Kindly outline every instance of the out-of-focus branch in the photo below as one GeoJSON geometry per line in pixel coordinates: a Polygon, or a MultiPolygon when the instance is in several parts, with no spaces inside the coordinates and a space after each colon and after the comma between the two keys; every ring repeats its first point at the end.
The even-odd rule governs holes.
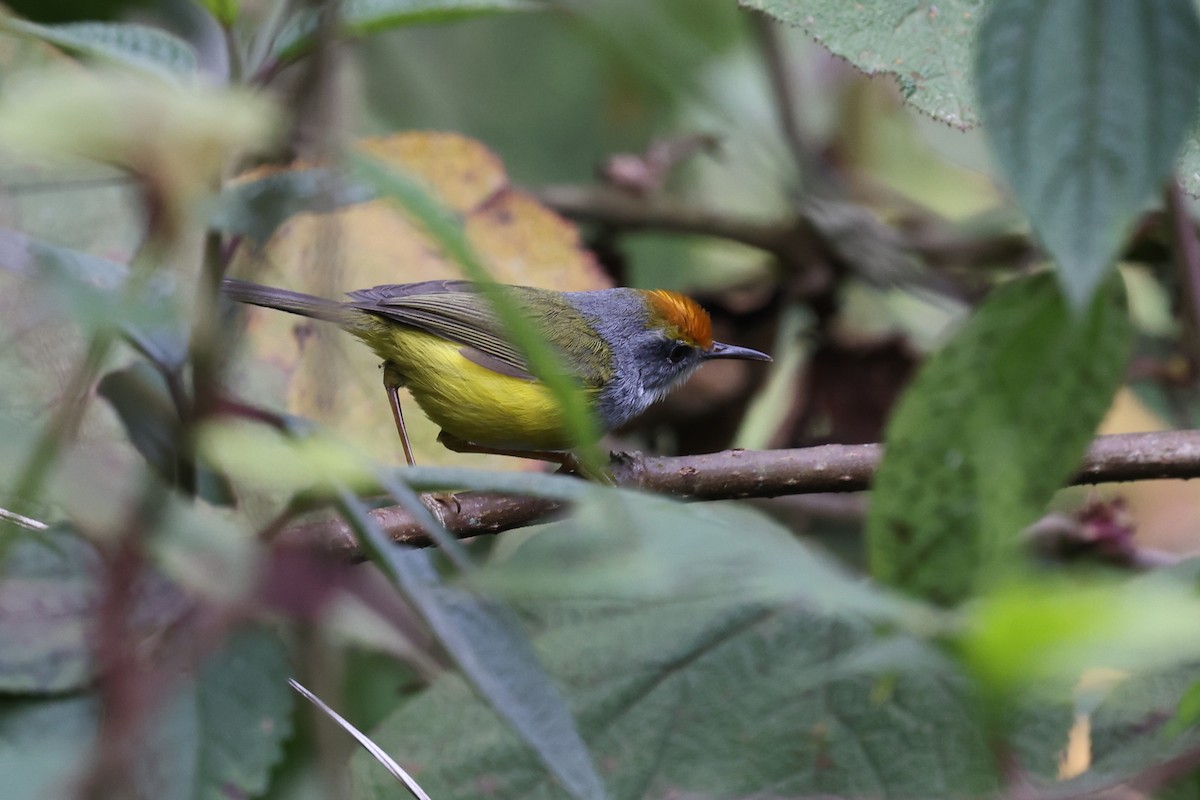
{"type": "MultiPolygon", "coordinates": [[[[787,267],[800,269],[829,249],[820,231],[801,215],[788,219],[760,221],[687,205],[660,197],[640,197],[608,187],[561,185],[540,188],[535,193],[542,202],[571,219],[582,222],[599,223],[630,231],[647,230],[712,237],[740,243],[773,254],[787,267]]],[[[1022,263],[1037,252],[1033,243],[1024,235],[1007,233],[976,237],[899,233],[907,250],[933,267],[956,266],[967,268],[1000,263],[1022,263]]]]}
{"type": "MultiPolygon", "coordinates": [[[[737,450],[687,457],[661,457],[619,453],[611,467],[618,485],[694,500],[711,500],[867,490],[884,451],[880,444],[834,445],[788,450],[752,451],[737,450]]],[[[1072,484],[1091,484],[1169,478],[1200,478],[1200,430],[1129,434],[1099,437],[1092,443],[1072,484]]],[[[563,504],[536,498],[467,493],[459,496],[461,508],[444,510],[443,519],[448,530],[459,537],[492,534],[546,520],[563,511],[563,504]]],[[[350,529],[338,518],[285,529],[279,536],[280,543],[318,547],[342,558],[359,558],[358,548],[350,529]]],[[[388,507],[370,512],[395,542],[423,547],[429,543],[421,529],[402,508],[388,507]]]]}
{"type": "Polygon", "coordinates": [[[1178,182],[1173,179],[1168,186],[1166,193],[1166,206],[1170,224],[1173,255],[1182,285],[1186,288],[1184,307],[1184,317],[1187,323],[1187,348],[1194,369],[1200,365],[1200,239],[1189,213],[1186,195],[1178,182]]]}
{"type": "Polygon", "coordinates": [[[796,83],[792,78],[794,72],[788,61],[788,54],[780,35],[779,24],[766,14],[752,14],[751,19],[763,57],[770,84],[781,131],[797,167],[806,174],[813,171],[813,158],[814,148],[808,143],[800,126],[796,93],[796,83]]]}

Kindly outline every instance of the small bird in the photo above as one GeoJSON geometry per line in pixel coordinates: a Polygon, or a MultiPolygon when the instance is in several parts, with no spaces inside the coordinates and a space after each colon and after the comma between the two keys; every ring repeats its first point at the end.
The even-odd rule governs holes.
{"type": "MultiPolygon", "coordinates": [[[[471,281],[449,280],[378,286],[348,293],[348,303],[226,278],[221,289],[229,299],[336,323],[371,347],[384,363],[384,382],[407,462],[414,463],[396,391],[406,386],[426,415],[443,429],[439,441],[454,451],[498,453],[559,460],[554,455],[572,447],[556,398],[532,373],[521,353],[505,338],[504,328],[486,298],[471,281]]],[[[713,341],[709,314],[692,299],[671,291],[621,288],[575,292],[504,286],[531,324],[553,346],[584,391],[604,433],[636,417],[710,359],[772,360],[760,351],[713,341]]]]}

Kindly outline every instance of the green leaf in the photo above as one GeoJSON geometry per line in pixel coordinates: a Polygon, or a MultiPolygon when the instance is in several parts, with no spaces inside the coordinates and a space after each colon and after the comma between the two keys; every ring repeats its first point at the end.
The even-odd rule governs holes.
{"type": "MultiPolygon", "coordinates": [[[[342,507],[349,523],[356,529],[365,550],[418,613],[476,691],[528,747],[520,746],[521,753],[535,756],[546,769],[535,769],[540,775],[552,774],[571,797],[602,799],[608,795],[559,691],[541,666],[515,616],[503,605],[442,582],[427,551],[399,549],[391,544],[354,497],[343,493],[342,507]]],[[[408,758],[404,751],[393,751],[402,762],[408,758]]]]}
{"type": "Polygon", "coordinates": [[[97,385],[97,393],[107,400],[117,414],[132,444],[162,479],[168,484],[217,505],[233,505],[235,497],[232,487],[226,477],[202,464],[197,464],[190,448],[185,444],[181,418],[162,375],[147,364],[140,361],[129,367],[106,374],[97,385]]]}
{"type": "Polygon", "coordinates": [[[899,3],[892,0],[862,0],[853,3],[842,0],[739,0],[740,6],[756,9],[800,29],[868,75],[893,74],[907,101],[925,113],[959,128],[976,124],[974,88],[970,79],[970,54],[979,21],[987,4],[982,0],[946,0],[936,3],[899,3]]]}
{"type": "MultiPolygon", "coordinates": [[[[134,797],[161,800],[216,800],[256,796],[265,791],[272,768],[282,757],[282,744],[289,734],[293,699],[286,683],[288,669],[285,651],[276,638],[262,631],[245,630],[234,633],[219,651],[154,709],[139,740],[128,744],[134,757],[134,797]]],[[[92,695],[46,700],[0,700],[0,774],[6,775],[5,797],[28,798],[68,796],[68,783],[86,768],[99,726],[99,704],[92,695]]]]}
{"type": "Polygon", "coordinates": [[[236,182],[222,191],[210,218],[210,224],[219,231],[247,236],[256,247],[263,247],[283,222],[299,213],[322,213],[371,199],[372,194],[363,187],[347,187],[330,170],[314,169],[299,169],[270,175],[255,180],[236,182]]]}
{"type": "Polygon", "coordinates": [[[52,244],[12,230],[0,229],[0,269],[26,277],[37,287],[44,298],[60,305],[57,311],[74,323],[88,330],[104,327],[114,327],[133,337],[152,344],[151,349],[171,360],[178,361],[185,337],[179,332],[172,277],[159,273],[144,282],[143,292],[135,298],[128,297],[124,291],[129,269],[124,265],[84,252],[52,244]]]}
{"type": "Polygon", "coordinates": [[[1016,547],[1018,531],[1036,519],[1057,489],[1071,475],[1121,381],[1129,347],[1129,324],[1119,281],[1107,281],[1085,314],[1072,314],[1049,274],[1014,280],[995,291],[952,341],[927,362],[900,402],[886,433],[886,454],[875,480],[868,525],[868,541],[872,571],[878,579],[939,603],[956,603],[976,588],[981,577],[1002,565],[1016,547]]]}
{"type": "Polygon", "coordinates": [[[999,164],[1047,250],[1057,263],[1062,285],[1075,308],[1084,308],[1112,264],[1134,221],[1163,185],[1194,119],[1200,88],[1200,23],[1192,0],[1012,0],[994,5],[980,28],[976,69],[982,117],[999,164]]]}
{"type": "MultiPolygon", "coordinates": [[[[99,555],[92,545],[78,536],[59,528],[34,536],[24,537],[13,544],[0,572],[0,692],[60,692],[84,686],[94,678],[93,648],[87,634],[95,625],[102,591],[99,555]]],[[[139,585],[133,633],[148,636],[160,632],[185,612],[186,600],[176,587],[154,574],[146,574],[139,585]]]]}
{"type": "Polygon", "coordinates": [[[53,25],[40,25],[13,17],[0,15],[0,29],[21,35],[36,37],[73,54],[113,62],[175,81],[191,81],[199,71],[196,53],[187,42],[160,29],[137,24],[88,22],[53,25]]]}
{"type": "Polygon", "coordinates": [[[635,492],[592,486],[568,519],[547,527],[518,546],[514,553],[467,578],[474,584],[518,602],[590,600],[608,602],[678,602],[723,597],[732,602],[799,603],[824,615],[853,614],[925,632],[940,627],[939,612],[882,590],[852,575],[797,540],[792,532],[762,515],[733,503],[687,504],[635,492]]]}
{"type": "MultiPolygon", "coordinates": [[[[868,623],[828,619],[792,603],[776,608],[719,598],[610,606],[582,601],[545,614],[545,632],[536,640],[539,656],[563,686],[614,798],[859,796],[883,797],[986,796],[998,788],[993,759],[968,684],[928,648],[908,639],[900,657],[877,657],[882,641],[868,623]]],[[[426,791],[440,800],[477,799],[483,786],[493,800],[549,800],[563,795],[495,716],[458,676],[447,676],[391,714],[371,735],[374,740],[416,773],[426,791]]],[[[399,796],[369,757],[353,757],[354,797],[360,800],[399,796]]]]}
{"type": "Polygon", "coordinates": [[[255,797],[266,790],[272,767],[282,758],[282,745],[292,731],[290,721],[294,698],[286,682],[290,670],[286,650],[277,637],[263,630],[249,629],[235,632],[216,655],[204,664],[194,685],[195,709],[200,735],[196,754],[195,785],[179,796],[199,800],[223,800],[231,796],[255,797]]]}
{"type": "Polygon", "coordinates": [[[69,696],[50,699],[0,698],[0,774],[5,776],[4,794],[16,800],[30,800],[70,796],[93,747],[96,728],[97,704],[92,696],[69,696]]]}
{"type": "Polygon", "coordinates": [[[238,0],[200,0],[203,6],[208,9],[215,19],[225,27],[231,26],[236,22],[239,10],[239,4],[238,0]]]}
{"type": "Polygon", "coordinates": [[[1183,694],[1173,717],[1170,721],[1168,729],[1171,733],[1177,735],[1192,727],[1200,725],[1200,682],[1193,682],[1183,694]]]}
{"type": "MultiPolygon", "coordinates": [[[[451,22],[494,13],[540,10],[547,8],[545,4],[528,0],[345,0],[339,5],[340,25],[349,36],[361,37],[407,25],[451,22]]],[[[313,12],[297,14],[277,39],[275,51],[277,58],[290,59],[300,55],[311,46],[317,18],[313,12]]]]}
{"type": "Polygon", "coordinates": [[[1143,673],[1174,668],[1200,658],[1200,639],[1192,635],[1191,620],[1200,615],[1200,599],[1191,585],[1165,575],[1156,575],[1124,583],[1086,582],[1023,581],[994,590],[971,604],[960,643],[964,658],[984,689],[1001,699],[1012,696],[1015,690],[1040,684],[1072,686],[1091,668],[1143,673]]]}

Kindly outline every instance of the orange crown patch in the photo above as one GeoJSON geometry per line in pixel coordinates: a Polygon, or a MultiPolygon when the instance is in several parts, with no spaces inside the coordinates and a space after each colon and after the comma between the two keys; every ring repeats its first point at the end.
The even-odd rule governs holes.
{"type": "Polygon", "coordinates": [[[700,305],[690,298],[675,292],[664,290],[646,291],[647,299],[651,307],[672,336],[688,342],[703,349],[709,349],[713,343],[711,320],[708,314],[700,305]]]}

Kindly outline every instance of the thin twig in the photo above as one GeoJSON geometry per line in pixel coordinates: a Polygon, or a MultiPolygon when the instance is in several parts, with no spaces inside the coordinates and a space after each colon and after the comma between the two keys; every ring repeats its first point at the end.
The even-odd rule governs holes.
{"type": "Polygon", "coordinates": [[[340,726],[378,761],[398,780],[402,782],[411,794],[419,800],[431,800],[415,780],[389,755],[372,740],[326,704],[318,697],[294,679],[289,678],[288,683],[296,691],[312,703],[321,711],[340,726]]]}
{"type": "MultiPolygon", "coordinates": [[[[618,485],[693,500],[712,500],[868,490],[883,453],[882,444],[859,445],[831,445],[798,449],[761,451],[734,450],[695,456],[667,457],[621,454],[611,468],[618,485]]],[[[1200,430],[1101,436],[1093,442],[1071,484],[1092,484],[1174,478],[1200,478],[1200,430]]],[[[446,530],[459,537],[493,534],[543,521],[564,510],[564,504],[542,498],[476,493],[458,494],[460,508],[445,510],[446,530]]],[[[338,557],[354,560],[363,558],[351,529],[339,518],[286,528],[278,537],[280,543],[318,547],[338,557]]],[[[397,543],[424,547],[430,543],[418,523],[401,507],[385,507],[370,512],[376,523],[397,543]]]]}
{"type": "Polygon", "coordinates": [[[4,508],[0,508],[0,519],[2,519],[28,529],[40,531],[44,531],[49,529],[49,525],[40,521],[4,508]]]}

